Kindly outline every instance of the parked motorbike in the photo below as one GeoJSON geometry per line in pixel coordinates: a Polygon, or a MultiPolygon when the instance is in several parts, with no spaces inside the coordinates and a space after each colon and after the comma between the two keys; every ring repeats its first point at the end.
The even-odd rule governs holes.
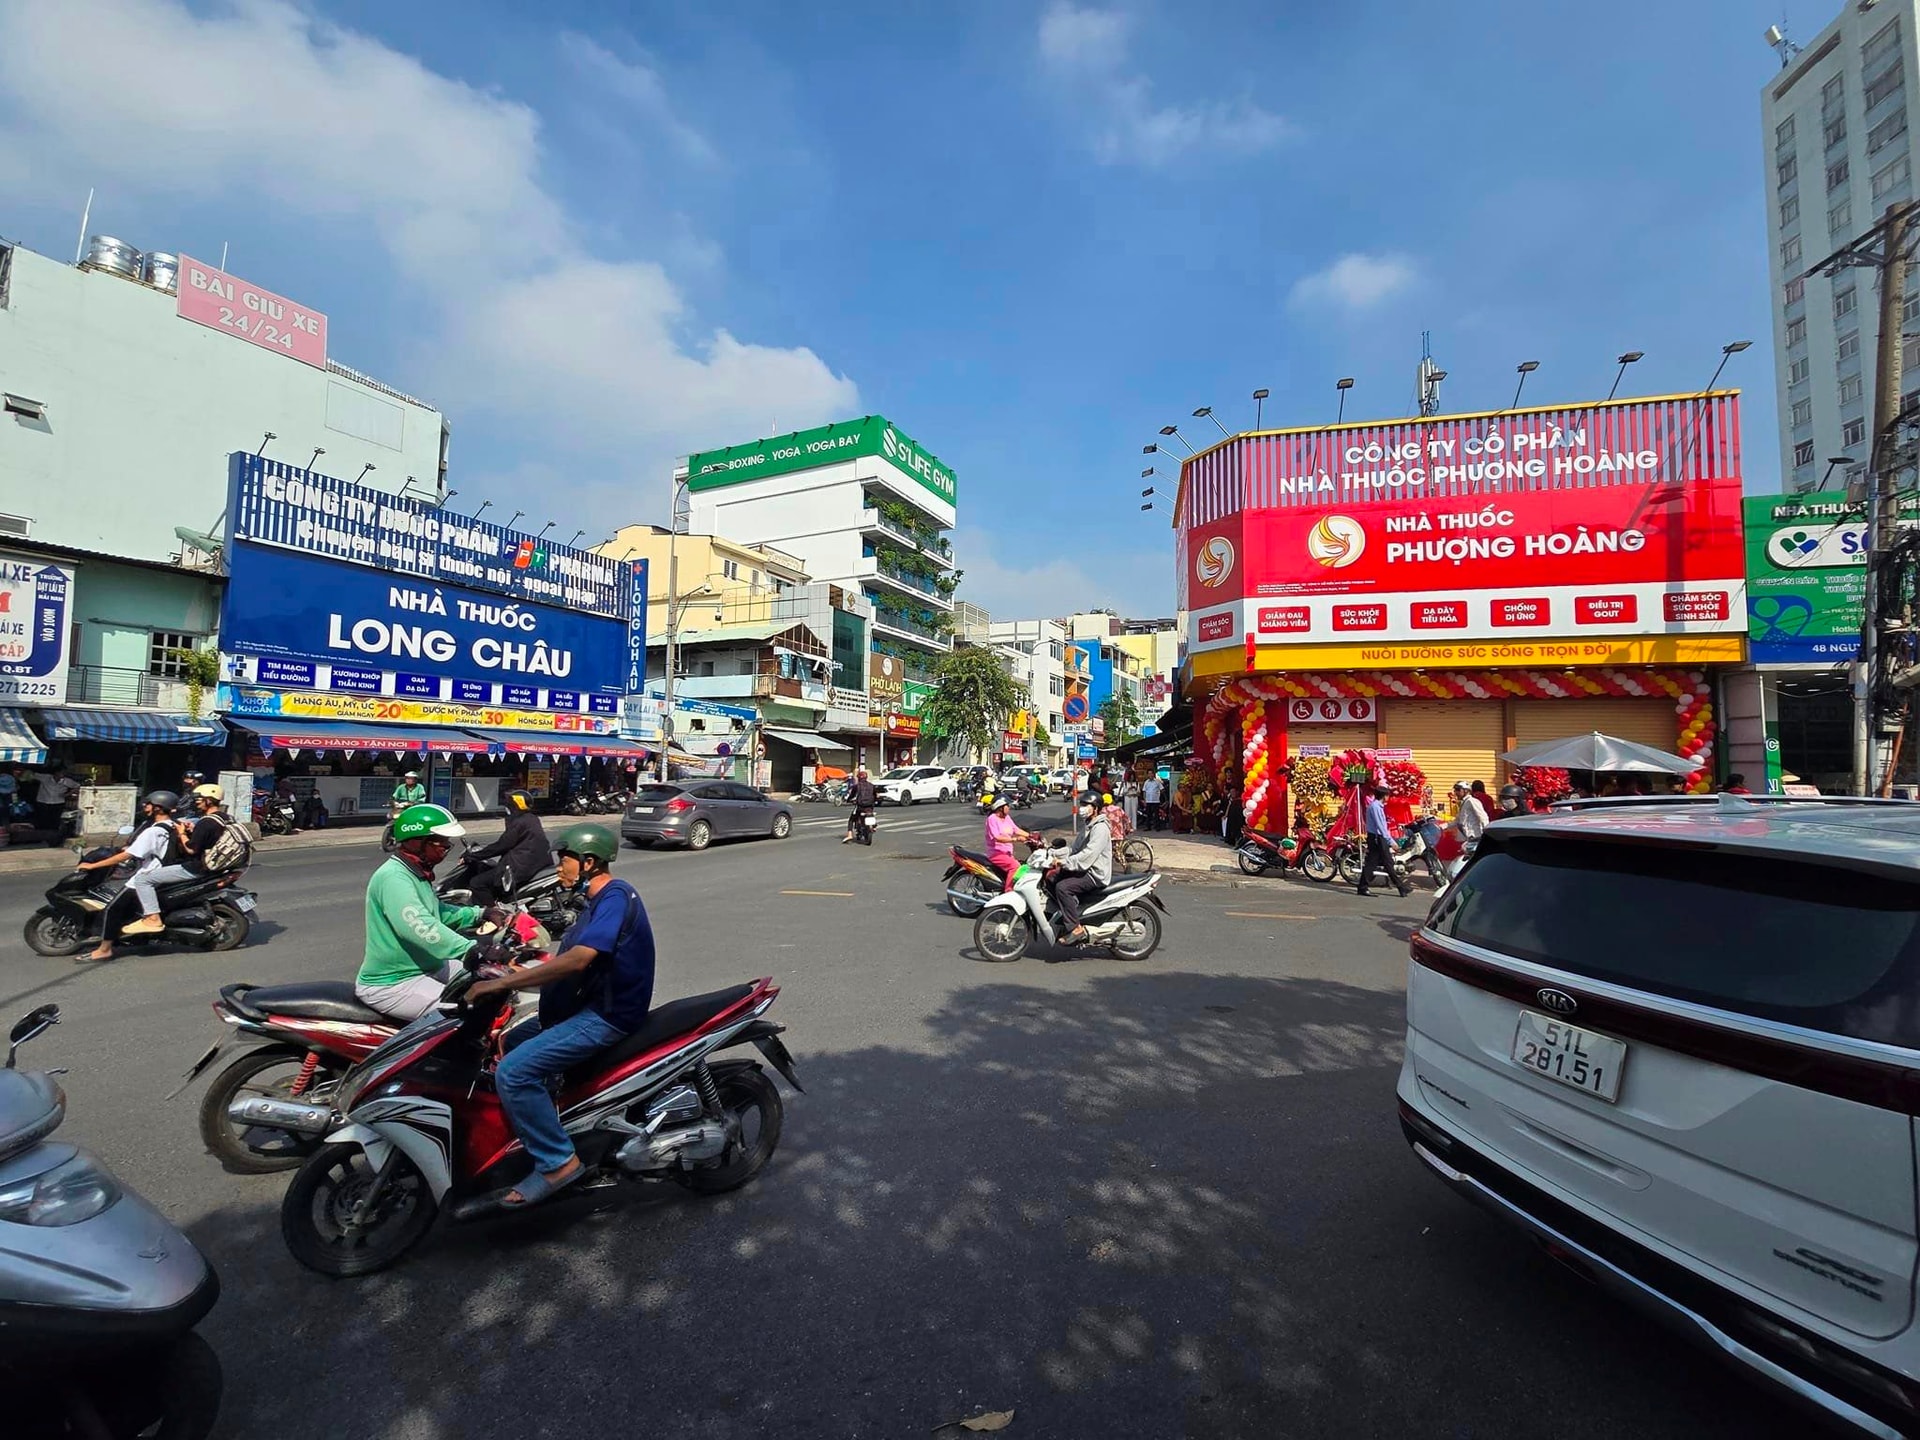
{"type": "Polygon", "coordinates": [[[295,803],[288,798],[268,793],[255,795],[253,807],[255,821],[263,835],[289,835],[299,828],[298,822],[299,818],[295,803]]]}
{"type": "Polygon", "coordinates": [[[985,854],[955,846],[950,848],[950,864],[943,877],[946,904],[953,913],[964,919],[977,915],[990,897],[1005,892],[1007,879],[985,854]]]}
{"type": "MultiPolygon", "coordinates": [[[[1350,833],[1335,841],[1331,849],[1339,877],[1344,883],[1358,885],[1365,859],[1364,836],[1350,833]]],[[[1393,881],[1398,885],[1409,884],[1411,864],[1427,852],[1424,836],[1417,828],[1409,827],[1405,834],[1389,850],[1393,881]]]]}
{"type": "Polygon", "coordinates": [[[59,1022],[59,1007],[45,1004],[12,1026],[4,1071],[0,1069],[0,1223],[7,1233],[0,1266],[0,1389],[5,1395],[5,1432],[17,1436],[84,1436],[115,1440],[156,1434],[172,1440],[204,1440],[218,1417],[223,1382],[217,1355],[193,1328],[213,1306],[220,1290],[217,1275],[186,1236],[85,1150],[50,1138],[63,1121],[67,1100],[53,1072],[27,1072],[14,1068],[18,1049],[59,1022]]]}
{"type": "MultiPolygon", "coordinates": [[[[988,900],[974,922],[974,945],[984,958],[996,962],[1018,961],[1043,938],[1057,946],[1070,928],[1043,880],[1047,870],[1067,856],[1067,845],[1036,847],[1015,873],[1009,890],[988,900]]],[[[1112,884],[1082,900],[1082,919],[1088,931],[1087,946],[1105,946],[1118,960],[1146,960],[1160,944],[1162,929],[1159,916],[1169,912],[1155,892],[1163,878],[1157,871],[1140,875],[1116,876],[1112,884]]]]}
{"type": "MultiPolygon", "coordinates": [[[[494,1059],[506,1012],[497,1002],[468,1007],[461,999],[478,972],[461,971],[439,1010],[423,1016],[345,1074],[328,1104],[247,1097],[233,1103],[233,1119],[293,1129],[324,1140],[287,1187],[281,1210],[282,1235],[295,1260],[325,1275],[360,1276],[392,1265],[423,1238],[444,1208],[456,1223],[503,1214],[500,1194],[530,1174],[530,1161],[508,1126],[492,1086],[494,1059]]],[[[624,1180],[673,1181],[701,1194],[725,1193],[746,1184],[768,1163],[780,1138],[784,1110],[778,1089],[754,1060],[708,1060],[722,1050],[751,1043],[796,1092],[801,1089],[777,1025],[763,1018],[780,990],[766,978],[653,1009],[641,1028],[568,1074],[557,1095],[561,1119],[590,1175],[578,1184],[597,1187],[624,1180]]]]}
{"type": "MultiPolygon", "coordinates": [[[[158,893],[165,930],[159,933],[113,937],[116,945],[181,944],[212,951],[234,950],[247,941],[257,898],[240,884],[244,871],[232,871],[161,886],[158,893]]],[[[26,944],[39,955],[56,957],[75,954],[98,944],[109,908],[126,888],[124,880],[109,878],[107,872],[75,869],[46,892],[46,903],[31,914],[23,927],[26,944]]],[[[95,862],[112,852],[102,849],[86,851],[81,860],[95,862]]],[[[129,901],[118,913],[131,920],[129,901]]]]}
{"type": "Polygon", "coordinates": [[[1236,851],[1236,859],[1244,875],[1255,876],[1272,871],[1297,871],[1318,882],[1330,882],[1338,872],[1336,862],[1325,845],[1301,816],[1296,816],[1294,831],[1288,836],[1249,828],[1243,829],[1241,842],[1236,851]]]}

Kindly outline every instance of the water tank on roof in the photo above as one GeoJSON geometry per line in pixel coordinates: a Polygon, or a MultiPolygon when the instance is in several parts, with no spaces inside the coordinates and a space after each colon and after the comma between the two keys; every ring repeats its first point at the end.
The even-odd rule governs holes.
{"type": "Polygon", "coordinates": [[[178,273],[178,256],[167,252],[150,252],[144,258],[142,264],[142,278],[149,286],[169,294],[177,293],[178,273]]]}
{"type": "Polygon", "coordinates": [[[96,235],[89,239],[85,263],[88,268],[103,270],[128,278],[138,280],[141,274],[141,253],[134,247],[112,236],[96,235]]]}

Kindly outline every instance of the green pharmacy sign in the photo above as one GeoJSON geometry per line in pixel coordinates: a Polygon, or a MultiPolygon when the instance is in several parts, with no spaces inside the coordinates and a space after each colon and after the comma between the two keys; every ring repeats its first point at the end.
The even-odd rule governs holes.
{"type": "Polygon", "coordinates": [[[720,450],[694,454],[689,460],[688,483],[690,490],[703,491],[759,478],[803,471],[866,456],[881,457],[948,504],[956,503],[955,472],[881,416],[869,416],[778,437],[758,440],[720,450]]]}
{"type": "MultiPolygon", "coordinates": [[[[1859,645],[1866,581],[1867,524],[1864,504],[1850,503],[1844,491],[1821,491],[1802,494],[1749,497],[1744,501],[1750,653],[1752,663],[1832,666],[1853,660],[1859,645]]],[[[1920,516],[1920,501],[1906,501],[1901,513],[1920,516]]]]}

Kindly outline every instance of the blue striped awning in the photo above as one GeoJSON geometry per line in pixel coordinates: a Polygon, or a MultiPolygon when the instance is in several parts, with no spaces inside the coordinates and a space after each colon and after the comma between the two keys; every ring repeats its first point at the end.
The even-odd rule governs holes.
{"type": "Polygon", "coordinates": [[[30,727],[22,713],[17,709],[0,708],[0,762],[38,765],[46,760],[46,750],[43,743],[30,727]]]}
{"type": "Polygon", "coordinates": [[[114,709],[41,708],[38,716],[46,735],[54,741],[89,740],[136,744],[164,744],[224,747],[228,742],[228,730],[218,719],[206,717],[196,720],[183,713],[152,710],[114,709]]]}

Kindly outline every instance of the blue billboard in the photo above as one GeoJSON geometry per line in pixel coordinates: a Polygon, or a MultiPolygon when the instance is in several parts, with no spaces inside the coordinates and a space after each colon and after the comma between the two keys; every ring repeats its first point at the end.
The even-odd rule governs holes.
{"type": "MultiPolygon", "coordinates": [[[[331,691],[523,709],[615,714],[630,683],[631,660],[628,622],[515,599],[488,590],[458,586],[245,542],[228,545],[229,576],[220,637],[230,681],[289,689],[331,691]]],[[[621,609],[628,601],[629,574],[622,566],[621,609]]]]}

